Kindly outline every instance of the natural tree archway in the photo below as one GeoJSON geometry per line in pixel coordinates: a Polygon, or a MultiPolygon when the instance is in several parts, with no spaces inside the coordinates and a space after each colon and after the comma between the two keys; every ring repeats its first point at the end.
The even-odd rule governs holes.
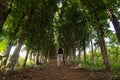
{"type": "MultiPolygon", "coordinates": [[[[0,7],[1,11],[0,14],[0,51],[2,55],[6,58],[3,62],[2,66],[6,66],[11,69],[14,70],[19,63],[21,47],[25,45],[27,53],[24,64],[24,67],[27,66],[27,57],[28,59],[30,54],[31,58],[30,62],[32,62],[32,65],[36,65],[43,64],[48,59],[56,59],[56,49],[60,43],[61,44],[62,44],[65,50],[65,57],[66,63],[75,63],[79,64],[83,67],[90,64],[93,65],[102,66],[102,68],[107,70],[109,71],[111,70],[113,66],[113,62],[112,61],[116,60],[116,63],[119,62],[119,48],[120,50],[118,43],[119,38],[119,34],[120,30],[116,29],[117,31],[118,37],[116,37],[114,32],[113,32],[108,28],[110,27],[108,21],[109,17],[107,13],[107,9],[111,9],[117,17],[117,27],[119,23],[119,7],[120,1],[116,0],[108,1],[110,0],[103,0],[99,1],[93,0],[43,0],[26,0],[28,1],[22,0],[1,0],[0,3],[0,7]],[[12,56],[9,56],[12,46],[17,46],[12,56]],[[1,48],[2,45],[7,45],[3,48],[1,48]],[[92,61],[90,58],[92,53],[92,61]],[[91,51],[90,47],[91,45],[92,49],[91,51]],[[76,54],[79,53],[79,56],[76,54]],[[92,45],[89,44],[91,43],[92,45]]],[[[112,19],[112,20],[114,27],[116,23],[114,23],[115,19],[112,19]]]]}

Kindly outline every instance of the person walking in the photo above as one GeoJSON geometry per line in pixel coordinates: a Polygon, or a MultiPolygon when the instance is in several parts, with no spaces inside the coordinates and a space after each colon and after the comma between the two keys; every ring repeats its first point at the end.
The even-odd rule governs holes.
{"type": "Polygon", "coordinates": [[[64,49],[60,43],[58,50],[57,48],[57,61],[58,69],[60,67],[63,60],[64,50],[64,49]]]}

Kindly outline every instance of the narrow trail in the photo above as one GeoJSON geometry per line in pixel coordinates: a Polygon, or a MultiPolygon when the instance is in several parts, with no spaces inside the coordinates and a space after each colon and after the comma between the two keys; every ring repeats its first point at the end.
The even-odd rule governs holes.
{"type": "Polygon", "coordinates": [[[110,80],[109,77],[109,76],[106,72],[102,71],[95,72],[86,70],[84,69],[73,67],[62,65],[60,68],[57,68],[57,65],[55,61],[53,61],[51,62],[46,64],[45,67],[40,68],[42,67],[31,68],[23,69],[16,71],[13,72],[6,75],[5,76],[5,80],[110,80]]]}

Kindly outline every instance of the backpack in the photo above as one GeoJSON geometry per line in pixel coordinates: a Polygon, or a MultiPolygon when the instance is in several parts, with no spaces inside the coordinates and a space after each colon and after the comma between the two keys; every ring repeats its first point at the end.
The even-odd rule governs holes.
{"type": "Polygon", "coordinates": [[[63,54],[63,49],[61,48],[58,49],[58,54],[63,54]]]}

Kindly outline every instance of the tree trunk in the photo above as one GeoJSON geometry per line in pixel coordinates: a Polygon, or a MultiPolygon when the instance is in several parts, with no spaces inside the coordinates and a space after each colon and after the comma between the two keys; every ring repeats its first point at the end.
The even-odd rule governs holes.
{"type": "Polygon", "coordinates": [[[93,63],[95,63],[95,62],[94,55],[95,57],[94,53],[93,48],[93,43],[91,39],[91,46],[92,56],[91,60],[92,58],[93,63]]]}
{"type": "Polygon", "coordinates": [[[39,65],[39,57],[40,55],[38,50],[36,57],[36,65],[39,65]]]}
{"type": "Polygon", "coordinates": [[[14,70],[14,67],[17,61],[18,61],[19,55],[20,50],[23,44],[21,43],[19,43],[19,44],[16,48],[13,54],[10,59],[10,61],[7,67],[9,70],[14,70]]]}
{"type": "Polygon", "coordinates": [[[78,55],[80,63],[81,63],[81,52],[79,47],[79,54],[78,55]]]}
{"type": "Polygon", "coordinates": [[[43,63],[45,62],[43,60],[44,56],[42,54],[42,50],[40,50],[40,54],[39,58],[40,60],[39,61],[43,63]]]}
{"type": "Polygon", "coordinates": [[[67,55],[68,59],[68,63],[70,63],[72,61],[71,50],[72,49],[67,48],[68,57],[67,55]]]}
{"type": "Polygon", "coordinates": [[[6,0],[2,0],[1,2],[0,0],[0,11],[1,9],[0,14],[0,33],[2,31],[3,25],[11,11],[12,7],[12,0],[8,3],[11,3],[7,6],[6,0]]]}
{"type": "Polygon", "coordinates": [[[3,14],[6,8],[7,4],[6,0],[0,0],[0,20],[1,18],[1,17],[3,14]]]}
{"type": "Polygon", "coordinates": [[[84,63],[88,62],[87,61],[86,50],[86,42],[84,41],[86,41],[85,37],[86,37],[85,35],[83,40],[83,44],[84,56],[84,63]]]}
{"type": "Polygon", "coordinates": [[[114,26],[116,33],[116,35],[118,39],[118,40],[120,44],[120,25],[117,17],[113,14],[112,15],[112,22],[114,26]]]}
{"type": "Polygon", "coordinates": [[[49,44],[47,49],[46,47],[46,62],[49,63],[50,61],[50,53],[49,44]]]}
{"type": "Polygon", "coordinates": [[[35,51],[32,55],[32,59],[33,61],[31,62],[35,63],[36,61],[36,53],[35,51]]]}
{"type": "Polygon", "coordinates": [[[94,13],[94,17],[98,26],[97,30],[98,40],[99,38],[99,43],[102,54],[103,62],[105,66],[105,69],[109,71],[110,70],[110,66],[108,58],[107,51],[104,38],[104,33],[101,27],[100,26],[99,20],[96,13],[94,13]]]}
{"type": "Polygon", "coordinates": [[[85,48],[84,50],[84,63],[88,62],[87,61],[86,50],[85,48]]]}
{"type": "Polygon", "coordinates": [[[33,61],[32,57],[33,59],[33,52],[34,51],[30,52],[29,56],[30,64],[32,64],[32,59],[33,61]]]}
{"type": "Polygon", "coordinates": [[[69,49],[69,61],[72,62],[73,60],[72,51],[73,50],[69,49]]]}
{"type": "Polygon", "coordinates": [[[29,51],[28,49],[26,55],[23,65],[23,67],[26,67],[26,65],[29,53],[29,51]]]}
{"type": "Polygon", "coordinates": [[[100,47],[102,54],[103,62],[105,66],[106,70],[110,70],[110,66],[108,58],[107,52],[105,44],[105,41],[103,36],[102,34],[99,38],[100,47]]]}
{"type": "Polygon", "coordinates": [[[13,43],[12,45],[12,41],[10,41],[5,55],[6,58],[3,62],[5,66],[6,66],[8,58],[9,58],[10,51],[12,47],[13,43]]]}
{"type": "Polygon", "coordinates": [[[76,50],[75,45],[72,51],[73,51],[73,62],[77,61],[76,60],[76,50]]]}

